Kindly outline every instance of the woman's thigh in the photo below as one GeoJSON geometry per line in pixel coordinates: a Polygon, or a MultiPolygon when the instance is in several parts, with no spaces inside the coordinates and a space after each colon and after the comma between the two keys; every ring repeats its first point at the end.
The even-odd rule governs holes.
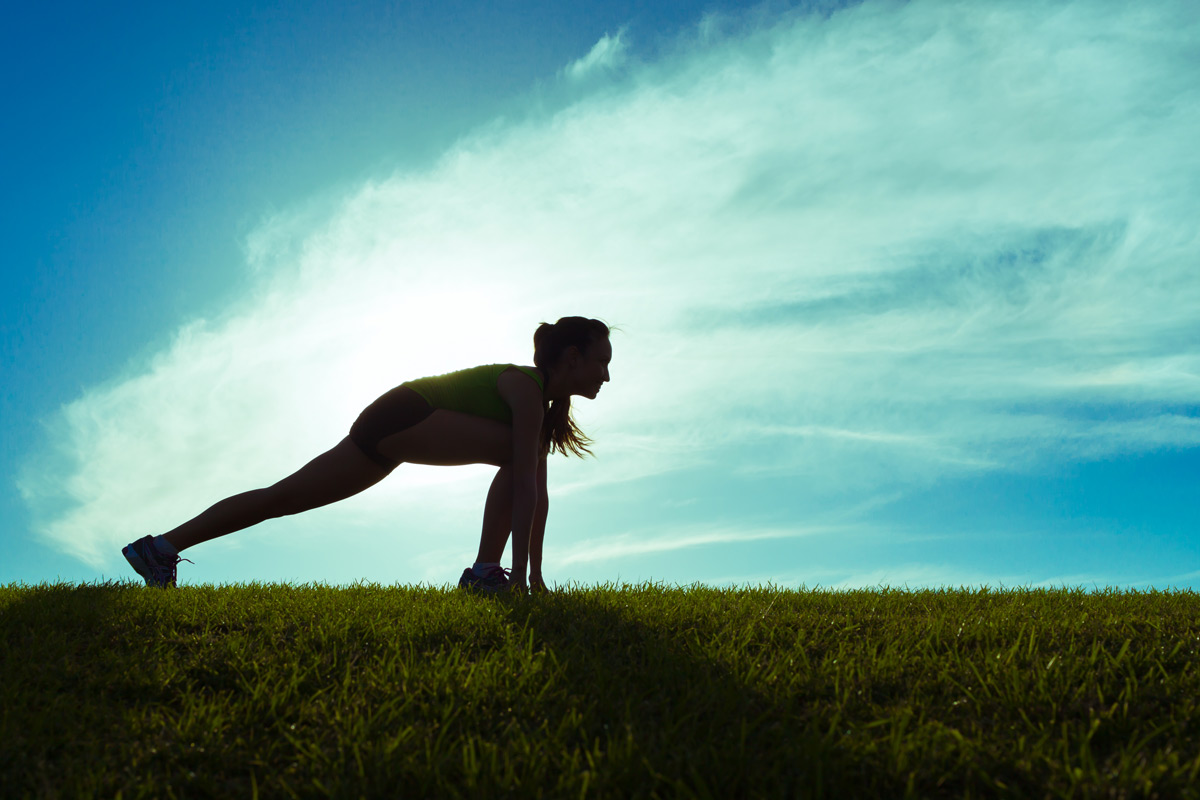
{"type": "Polygon", "coordinates": [[[267,488],[272,503],[273,515],[279,516],[294,514],[342,500],[363,491],[386,477],[390,471],[371,461],[351,439],[347,436],[334,447],[313,459],[294,473],[267,488]]]}
{"type": "Polygon", "coordinates": [[[502,467],[512,462],[512,427],[495,420],[446,409],[437,409],[422,421],[404,430],[385,437],[378,442],[376,448],[380,454],[395,461],[438,466],[453,466],[481,463],[502,467]]]}

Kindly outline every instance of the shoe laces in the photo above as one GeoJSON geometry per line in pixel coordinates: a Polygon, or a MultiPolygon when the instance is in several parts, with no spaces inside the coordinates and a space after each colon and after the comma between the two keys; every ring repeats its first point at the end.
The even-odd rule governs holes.
{"type": "Polygon", "coordinates": [[[191,560],[183,557],[178,554],[173,555],[169,555],[155,548],[154,551],[154,556],[160,565],[166,568],[173,569],[182,561],[195,564],[191,560]]]}
{"type": "Polygon", "coordinates": [[[503,582],[508,583],[511,572],[511,569],[507,569],[500,566],[496,566],[488,569],[484,576],[487,578],[493,578],[497,577],[503,580],[503,582]]]}

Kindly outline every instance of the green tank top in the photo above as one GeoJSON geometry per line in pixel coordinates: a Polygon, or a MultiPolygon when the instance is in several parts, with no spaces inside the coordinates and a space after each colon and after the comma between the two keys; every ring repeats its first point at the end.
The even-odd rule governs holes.
{"type": "Polygon", "coordinates": [[[407,386],[419,393],[433,408],[458,411],[492,419],[512,425],[512,410],[498,392],[497,381],[503,371],[514,366],[535,379],[540,389],[544,390],[544,382],[539,372],[512,364],[489,364],[461,370],[437,376],[425,377],[404,382],[401,386],[407,386]]]}

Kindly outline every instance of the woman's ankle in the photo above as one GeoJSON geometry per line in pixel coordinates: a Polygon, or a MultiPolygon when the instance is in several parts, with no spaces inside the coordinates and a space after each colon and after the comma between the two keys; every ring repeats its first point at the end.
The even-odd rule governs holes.
{"type": "Polygon", "coordinates": [[[170,556],[178,555],[179,549],[167,539],[165,534],[156,536],[152,540],[158,550],[163,553],[170,556]]]}

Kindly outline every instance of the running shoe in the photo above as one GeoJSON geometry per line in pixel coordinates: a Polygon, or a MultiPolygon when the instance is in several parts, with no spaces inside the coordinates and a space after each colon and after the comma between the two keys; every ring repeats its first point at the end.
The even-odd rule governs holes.
{"type": "Polygon", "coordinates": [[[509,586],[508,576],[511,571],[498,566],[486,568],[483,576],[476,575],[472,568],[466,568],[458,583],[460,588],[476,591],[486,594],[493,594],[507,590],[509,586]]]}
{"type": "Polygon", "coordinates": [[[170,556],[160,551],[153,542],[153,536],[148,535],[125,546],[122,552],[129,563],[145,580],[147,585],[168,588],[175,586],[177,564],[181,561],[193,562],[178,555],[170,556]]]}

